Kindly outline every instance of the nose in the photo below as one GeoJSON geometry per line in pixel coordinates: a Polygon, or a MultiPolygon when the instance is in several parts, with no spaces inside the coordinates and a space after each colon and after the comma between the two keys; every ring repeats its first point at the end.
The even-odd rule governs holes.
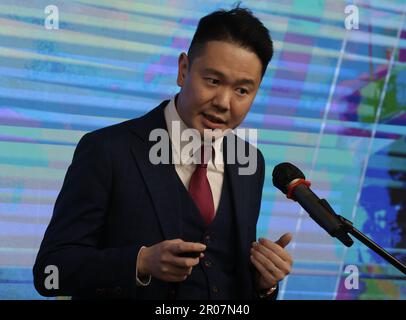
{"type": "Polygon", "coordinates": [[[213,106],[215,106],[217,108],[219,112],[223,112],[223,113],[229,110],[230,108],[231,97],[231,93],[227,90],[221,90],[217,92],[213,100],[212,99],[213,106]]]}

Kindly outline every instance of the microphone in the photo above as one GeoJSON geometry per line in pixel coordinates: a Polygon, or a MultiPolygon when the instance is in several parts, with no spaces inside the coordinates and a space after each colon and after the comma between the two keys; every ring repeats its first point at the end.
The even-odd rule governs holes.
{"type": "Polygon", "coordinates": [[[302,171],[292,164],[287,162],[276,165],[272,173],[273,179],[273,185],[287,195],[288,198],[298,202],[305,210],[313,220],[329,233],[332,237],[336,237],[338,239],[349,248],[353,243],[351,237],[347,234],[348,230],[348,223],[352,224],[350,221],[336,214],[330,205],[325,199],[321,199],[309,188],[311,184],[310,181],[307,181],[302,171]]]}

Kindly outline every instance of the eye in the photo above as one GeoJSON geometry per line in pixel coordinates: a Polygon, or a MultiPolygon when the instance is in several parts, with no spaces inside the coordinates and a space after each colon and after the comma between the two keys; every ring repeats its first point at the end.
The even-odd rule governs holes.
{"type": "Polygon", "coordinates": [[[209,78],[209,77],[204,79],[211,85],[215,85],[219,84],[220,81],[219,80],[214,78],[209,78]]]}
{"type": "Polygon", "coordinates": [[[241,95],[247,95],[249,93],[247,89],[243,88],[237,88],[237,92],[241,95]]]}

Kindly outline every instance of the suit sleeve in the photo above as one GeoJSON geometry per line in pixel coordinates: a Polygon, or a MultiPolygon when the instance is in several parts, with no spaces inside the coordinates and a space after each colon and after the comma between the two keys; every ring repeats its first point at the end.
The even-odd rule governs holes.
{"type": "Polygon", "coordinates": [[[125,247],[101,249],[100,241],[108,211],[110,193],[112,186],[112,162],[109,150],[109,139],[96,131],[85,135],[79,142],[74,154],[72,162],[67,171],[62,188],[56,201],[52,217],[44,236],[33,268],[34,284],[38,292],[44,296],[95,296],[113,293],[117,296],[126,296],[134,291],[137,254],[141,246],[136,245],[125,247]],[[47,279],[50,275],[45,272],[47,266],[57,266],[58,276],[51,287],[47,279]]]}

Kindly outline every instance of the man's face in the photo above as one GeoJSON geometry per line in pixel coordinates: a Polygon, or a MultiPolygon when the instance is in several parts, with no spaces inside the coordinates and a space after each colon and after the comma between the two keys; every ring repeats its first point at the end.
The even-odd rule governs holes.
{"type": "Polygon", "coordinates": [[[176,104],[179,115],[188,127],[196,129],[203,135],[203,129],[219,129],[223,131],[229,128],[233,129],[241,123],[250,109],[260,84],[262,76],[262,64],[256,54],[235,44],[219,41],[210,41],[205,44],[202,52],[194,59],[191,65],[186,54],[182,53],[179,58],[179,65],[177,83],[181,88],[176,104]]]}

